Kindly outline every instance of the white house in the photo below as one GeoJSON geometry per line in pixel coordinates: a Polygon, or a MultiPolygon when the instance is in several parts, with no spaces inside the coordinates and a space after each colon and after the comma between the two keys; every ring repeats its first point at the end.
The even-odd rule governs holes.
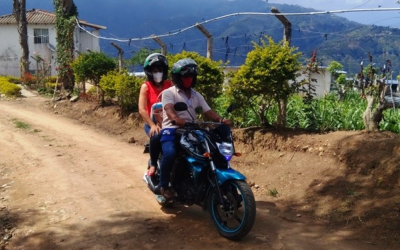
{"type": "MultiPolygon", "coordinates": [[[[318,97],[322,97],[329,93],[331,88],[332,76],[331,72],[327,70],[327,67],[323,67],[322,66],[318,67],[318,73],[311,73],[310,78],[316,80],[316,82],[311,82],[311,84],[315,86],[316,90],[315,91],[316,96],[318,97]]],[[[303,66],[300,76],[296,78],[296,82],[300,82],[303,80],[308,78],[308,75],[303,73],[306,69],[306,66],[303,66]]]]}
{"type": "MultiPolygon", "coordinates": [[[[30,63],[29,70],[33,73],[44,64],[38,65],[34,58],[39,55],[45,62],[50,71],[50,75],[56,75],[56,54],[55,50],[56,46],[55,14],[48,11],[34,9],[26,11],[28,26],[28,42],[30,57],[30,63]]],[[[16,20],[13,14],[0,16],[0,75],[5,75],[20,76],[20,66],[21,47],[19,43],[19,37],[16,20]]],[[[87,50],[96,51],[100,51],[100,46],[98,37],[100,29],[106,29],[106,27],[89,23],[79,19],[78,24],[93,33],[91,35],[77,26],[74,32],[75,53],[86,52],[87,50]]]]}
{"type": "MultiPolygon", "coordinates": [[[[316,96],[318,97],[322,97],[326,94],[330,92],[332,76],[331,72],[330,72],[325,68],[327,67],[318,67],[319,73],[311,73],[311,78],[316,80],[318,82],[312,82],[316,89],[316,96]]],[[[296,81],[299,82],[303,80],[308,78],[308,76],[302,72],[304,72],[307,66],[303,66],[301,70],[297,73],[300,73],[299,77],[296,78],[296,81]]],[[[228,66],[224,68],[224,73],[226,74],[229,72],[235,72],[239,70],[240,66],[228,66]]],[[[227,77],[226,79],[225,77],[225,84],[228,80],[227,77]]]]}

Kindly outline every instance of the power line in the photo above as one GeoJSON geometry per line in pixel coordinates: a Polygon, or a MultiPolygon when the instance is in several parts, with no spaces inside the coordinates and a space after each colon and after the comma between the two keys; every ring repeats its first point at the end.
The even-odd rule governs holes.
{"type": "Polygon", "coordinates": [[[113,38],[100,36],[95,35],[91,32],[82,27],[76,19],[76,21],[79,28],[89,34],[99,39],[116,41],[121,42],[127,42],[131,43],[131,41],[141,41],[145,40],[154,39],[154,37],[166,37],[175,35],[197,27],[200,24],[204,24],[212,22],[230,17],[244,15],[253,15],[272,16],[276,16],[280,15],[289,16],[312,15],[329,14],[333,14],[351,12],[362,12],[385,11],[400,11],[400,8],[372,8],[370,9],[354,9],[344,10],[322,11],[315,12],[295,13],[273,13],[251,12],[241,12],[229,14],[210,19],[206,20],[176,31],[171,32],[166,33],[168,34],[153,35],[145,37],[122,39],[113,38]]]}

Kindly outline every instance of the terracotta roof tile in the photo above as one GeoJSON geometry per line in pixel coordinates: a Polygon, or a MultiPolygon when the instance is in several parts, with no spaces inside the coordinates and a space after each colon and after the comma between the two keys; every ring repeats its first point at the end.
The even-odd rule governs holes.
{"type": "MultiPolygon", "coordinates": [[[[55,24],[55,21],[56,17],[54,13],[43,10],[33,9],[26,12],[26,16],[28,24],[55,24]]],[[[6,15],[0,16],[0,24],[16,24],[16,20],[13,14],[10,14],[6,15]]],[[[87,26],[97,29],[106,29],[106,27],[89,23],[83,20],[79,20],[79,24],[87,26]]]]}

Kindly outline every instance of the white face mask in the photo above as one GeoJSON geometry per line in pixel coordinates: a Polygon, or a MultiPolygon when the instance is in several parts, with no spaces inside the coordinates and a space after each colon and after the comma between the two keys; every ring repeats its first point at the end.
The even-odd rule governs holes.
{"type": "Polygon", "coordinates": [[[158,73],[153,73],[153,76],[154,82],[159,83],[162,81],[163,73],[161,72],[156,72],[158,73]]]}

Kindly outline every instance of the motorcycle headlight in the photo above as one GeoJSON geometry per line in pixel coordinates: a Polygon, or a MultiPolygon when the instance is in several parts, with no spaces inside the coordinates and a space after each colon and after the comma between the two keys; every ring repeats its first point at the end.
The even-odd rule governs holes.
{"type": "Polygon", "coordinates": [[[220,153],[224,156],[225,160],[228,161],[232,158],[233,154],[233,144],[231,143],[224,142],[220,143],[216,143],[220,153]]]}

